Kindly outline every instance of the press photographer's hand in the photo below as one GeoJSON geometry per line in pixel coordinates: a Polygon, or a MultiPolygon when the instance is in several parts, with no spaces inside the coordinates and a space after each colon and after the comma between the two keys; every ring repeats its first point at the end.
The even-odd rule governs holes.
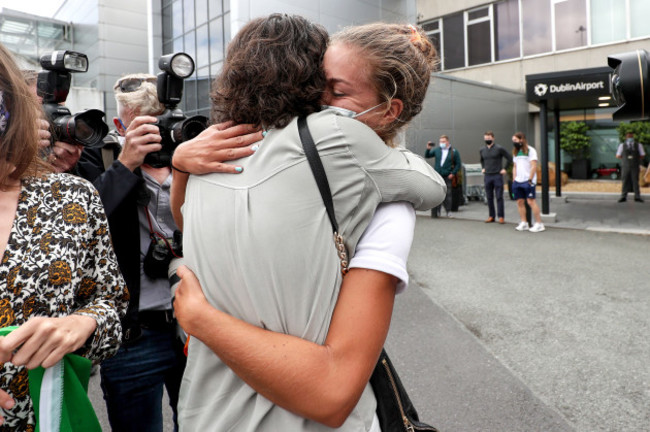
{"type": "Polygon", "coordinates": [[[49,157],[50,162],[57,172],[66,172],[73,168],[77,163],[83,150],[83,146],[66,143],[67,142],[56,141],[52,147],[49,157]]]}
{"type": "Polygon", "coordinates": [[[155,124],[157,121],[156,117],[150,116],[138,116],[128,125],[125,136],[125,143],[118,159],[125,167],[132,171],[142,165],[147,154],[163,149],[161,143],[162,139],[158,128],[155,124]]]}

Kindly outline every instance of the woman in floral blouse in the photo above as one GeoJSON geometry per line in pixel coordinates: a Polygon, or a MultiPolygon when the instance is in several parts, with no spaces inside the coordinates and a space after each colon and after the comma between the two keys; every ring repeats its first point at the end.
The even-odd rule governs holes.
{"type": "Polygon", "coordinates": [[[0,431],[34,431],[35,419],[28,391],[27,369],[54,366],[65,354],[74,352],[98,362],[117,352],[121,337],[120,317],[125,313],[129,297],[111,245],[106,218],[100,199],[91,184],[80,178],[65,174],[52,174],[48,166],[37,157],[38,145],[37,123],[39,106],[6,48],[0,44],[0,250],[4,251],[0,265],[0,327],[21,326],[0,341],[0,431]]]}

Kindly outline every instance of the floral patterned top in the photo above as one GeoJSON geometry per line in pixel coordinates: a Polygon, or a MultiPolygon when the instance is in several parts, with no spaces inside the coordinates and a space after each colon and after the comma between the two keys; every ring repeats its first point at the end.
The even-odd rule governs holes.
{"type": "MultiPolygon", "coordinates": [[[[34,316],[60,317],[74,313],[92,317],[97,321],[97,328],[84,346],[76,352],[92,360],[96,363],[115,354],[121,341],[120,317],[125,314],[129,298],[111,243],[105,213],[98,194],[92,185],[84,179],[66,174],[51,174],[41,178],[23,181],[15,217],[6,249],[0,263],[0,327],[22,324],[34,316]]],[[[0,410],[5,421],[0,427],[0,431],[34,431],[35,420],[28,391],[27,369],[6,363],[1,365],[0,387],[14,398],[16,405],[10,410],[0,410]]]]}

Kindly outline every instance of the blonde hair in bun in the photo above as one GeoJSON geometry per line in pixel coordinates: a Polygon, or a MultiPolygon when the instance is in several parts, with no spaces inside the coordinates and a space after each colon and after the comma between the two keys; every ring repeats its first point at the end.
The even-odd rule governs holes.
{"type": "Polygon", "coordinates": [[[421,27],[405,24],[372,23],[364,25],[349,27],[335,34],[331,39],[332,44],[340,43],[359,51],[359,58],[365,58],[368,63],[369,79],[376,89],[381,102],[390,102],[393,98],[403,101],[403,109],[398,119],[377,132],[383,140],[390,144],[400,128],[401,128],[422,110],[422,105],[430,80],[431,75],[437,68],[439,60],[436,50],[421,27]]]}

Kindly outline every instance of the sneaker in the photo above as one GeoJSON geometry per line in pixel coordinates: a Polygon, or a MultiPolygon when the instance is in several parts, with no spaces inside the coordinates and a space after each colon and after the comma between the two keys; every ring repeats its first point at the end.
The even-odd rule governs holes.
{"type": "Polygon", "coordinates": [[[524,231],[529,230],[529,226],[528,222],[520,222],[515,229],[518,231],[524,231]]]}
{"type": "Polygon", "coordinates": [[[529,231],[532,232],[536,233],[537,232],[541,232],[545,230],[545,226],[541,223],[535,223],[530,229],[529,231]]]}
{"type": "Polygon", "coordinates": [[[447,214],[447,218],[455,218],[455,214],[452,212],[448,212],[447,214]]]}

